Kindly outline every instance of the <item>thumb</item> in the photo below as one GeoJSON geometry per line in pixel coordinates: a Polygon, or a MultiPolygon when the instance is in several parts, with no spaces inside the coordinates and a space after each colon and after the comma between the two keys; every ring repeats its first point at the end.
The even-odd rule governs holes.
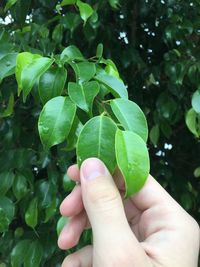
{"type": "Polygon", "coordinates": [[[111,242],[116,242],[116,236],[120,241],[122,240],[129,239],[133,234],[130,228],[125,214],[123,205],[120,194],[114,182],[112,177],[104,164],[99,159],[91,158],[84,161],[81,167],[80,174],[81,181],[82,195],[84,206],[90,221],[93,231],[94,243],[104,243],[101,245],[105,246],[105,240],[111,242]],[[115,237],[113,240],[113,235],[115,237]]]}

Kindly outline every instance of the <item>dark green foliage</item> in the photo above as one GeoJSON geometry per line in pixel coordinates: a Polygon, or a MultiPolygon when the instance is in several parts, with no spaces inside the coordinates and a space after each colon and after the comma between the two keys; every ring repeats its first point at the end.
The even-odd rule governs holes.
{"type": "MultiPolygon", "coordinates": [[[[200,144],[199,140],[200,134],[200,49],[200,6],[198,0],[190,1],[129,0],[125,1],[111,0],[89,0],[84,2],[72,0],[61,1],[53,0],[1,0],[0,5],[0,178],[0,263],[15,266],[50,266],[59,266],[67,252],[61,252],[57,247],[57,235],[56,228],[59,217],[59,204],[74,186],[64,174],[67,167],[76,161],[74,150],[78,135],[85,121],[85,111],[90,117],[94,95],[79,104],[78,115],[74,117],[74,102],[81,101],[73,95],[71,100],[67,99],[68,82],[77,82],[77,77],[88,85],[78,90],[86,92],[92,76],[101,86],[95,90],[101,100],[109,91],[116,97],[127,98],[125,86],[118,78],[122,77],[128,87],[130,98],[140,106],[147,117],[150,134],[148,144],[151,161],[151,172],[182,206],[200,221],[200,197],[198,193],[200,189],[200,144]],[[59,140],[64,142],[53,147],[49,152],[43,149],[39,136],[37,124],[42,107],[51,97],[71,106],[71,116],[75,118],[66,142],[64,136],[59,140]],[[22,52],[37,54],[36,59],[30,58],[33,67],[41,63],[41,58],[46,60],[42,64],[43,69],[32,77],[33,81],[27,88],[28,68],[21,78],[21,88],[14,75],[17,55],[22,52]],[[106,73],[102,73],[95,63],[103,60],[106,73]],[[64,61],[68,65],[67,73],[62,69],[64,61]],[[63,74],[61,79],[55,83],[56,77],[63,74]],[[49,88],[48,94],[44,93],[45,88],[49,88]],[[112,80],[108,79],[108,75],[112,75],[112,80]],[[121,91],[116,90],[120,85],[121,91]],[[18,96],[21,89],[23,94],[18,96]],[[24,247],[28,248],[24,253],[24,247]]],[[[90,242],[90,233],[84,232],[78,248],[90,242]]],[[[55,140],[45,141],[49,148],[55,140]]]]}

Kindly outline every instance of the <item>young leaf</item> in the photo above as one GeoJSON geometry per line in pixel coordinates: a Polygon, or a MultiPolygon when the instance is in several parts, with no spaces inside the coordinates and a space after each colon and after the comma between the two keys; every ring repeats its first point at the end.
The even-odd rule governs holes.
{"type": "Polygon", "coordinates": [[[41,266],[40,264],[42,259],[43,253],[43,249],[40,242],[38,241],[33,241],[29,246],[27,249],[29,249],[28,250],[24,258],[24,267],[37,267],[41,266]]]}
{"type": "Polygon", "coordinates": [[[19,95],[22,89],[23,91],[23,100],[25,101],[33,86],[38,78],[51,66],[54,61],[54,59],[46,58],[47,57],[42,57],[39,55],[32,55],[34,54],[24,52],[24,53],[19,54],[17,58],[16,72],[16,76],[18,84],[18,93],[19,95]]]}
{"type": "Polygon", "coordinates": [[[37,198],[34,198],[30,203],[28,208],[25,214],[25,221],[27,225],[33,228],[37,225],[38,221],[38,202],[37,198]]]}
{"type": "Polygon", "coordinates": [[[98,74],[95,78],[97,81],[105,85],[113,95],[114,97],[119,98],[123,98],[128,99],[128,93],[126,87],[122,81],[115,77],[105,74],[98,74]]]}
{"type": "Polygon", "coordinates": [[[77,159],[79,167],[83,161],[88,158],[93,157],[98,158],[103,161],[112,174],[116,166],[115,149],[115,135],[117,127],[113,121],[109,118],[101,115],[94,117],[85,124],[82,129],[79,136],[77,144],[77,159]]]}
{"type": "Polygon", "coordinates": [[[71,99],[77,106],[87,112],[89,112],[92,108],[92,106],[94,99],[98,93],[100,89],[99,90],[99,85],[97,82],[93,81],[90,82],[82,84],[72,83],[73,82],[68,83],[68,92],[71,99]]]}
{"type": "Polygon", "coordinates": [[[30,246],[31,241],[29,240],[21,240],[23,241],[19,241],[13,249],[11,253],[11,266],[14,267],[18,267],[22,266],[23,262],[24,262],[24,258],[26,255],[28,251],[28,249],[30,246]]]}
{"type": "Polygon", "coordinates": [[[79,9],[81,18],[83,19],[84,23],[84,25],[87,21],[89,17],[91,17],[94,11],[92,7],[88,4],[81,2],[83,1],[78,0],[77,3],[77,5],[79,9]]]}
{"type": "Polygon", "coordinates": [[[134,132],[140,136],[146,143],[148,136],[148,131],[147,122],[144,114],[140,108],[137,104],[129,100],[123,99],[115,99],[110,102],[110,103],[112,110],[119,121],[122,125],[124,129],[130,131],[134,132]]]}
{"type": "Polygon", "coordinates": [[[67,97],[66,97],[59,96],[54,98],[47,102],[43,108],[43,109],[40,114],[38,125],[39,134],[43,145],[46,149],[48,149],[54,145],[61,143],[65,140],[70,131],[74,118],[76,111],[76,107],[74,103],[67,97]]]}
{"type": "Polygon", "coordinates": [[[11,75],[15,73],[16,60],[17,54],[18,53],[10,53],[6,55],[0,59],[0,84],[2,80],[6,77],[11,75]]]}
{"type": "Polygon", "coordinates": [[[96,52],[96,56],[97,58],[101,58],[103,54],[103,44],[101,43],[99,44],[98,44],[96,52]]]}
{"type": "Polygon", "coordinates": [[[28,185],[26,179],[22,174],[19,173],[15,176],[13,185],[12,187],[13,193],[18,201],[20,200],[27,194],[28,190],[28,185]]]}
{"type": "Polygon", "coordinates": [[[23,69],[21,78],[22,84],[23,96],[23,100],[25,101],[32,88],[36,81],[52,64],[54,60],[49,58],[41,57],[43,58],[38,58],[32,61],[33,62],[29,65],[24,69],[23,69]]]}
{"type": "Polygon", "coordinates": [[[31,64],[34,59],[41,58],[41,56],[36,54],[34,54],[27,52],[21,52],[23,53],[19,53],[16,60],[16,68],[15,73],[18,86],[18,94],[19,96],[23,88],[22,81],[22,72],[27,66],[31,64]]]}
{"type": "Polygon", "coordinates": [[[0,190],[0,196],[2,196],[6,194],[7,192],[11,187],[13,183],[14,177],[14,176],[13,172],[9,171],[4,171],[6,172],[0,173],[0,183],[1,181],[0,190]]]}
{"type": "Polygon", "coordinates": [[[147,148],[145,143],[141,137],[133,132],[117,130],[116,135],[115,141],[115,145],[117,164],[120,170],[123,175],[125,181],[126,189],[125,197],[129,197],[140,190],[144,184],[148,176],[150,168],[149,157],[147,148]]]}
{"type": "Polygon", "coordinates": [[[66,59],[66,61],[81,60],[85,59],[84,58],[82,54],[78,48],[76,46],[72,45],[70,46],[69,46],[62,51],[64,52],[62,52],[60,57],[62,61],[63,60],[66,59]]]}
{"type": "Polygon", "coordinates": [[[200,89],[198,90],[193,94],[192,99],[192,106],[194,110],[198,113],[200,113],[200,89]]]}
{"type": "Polygon", "coordinates": [[[39,84],[39,94],[43,104],[44,104],[50,100],[51,99],[57,96],[60,96],[64,88],[67,77],[67,72],[65,68],[63,67],[61,68],[57,67],[53,67],[48,70],[40,77],[39,84]]]}

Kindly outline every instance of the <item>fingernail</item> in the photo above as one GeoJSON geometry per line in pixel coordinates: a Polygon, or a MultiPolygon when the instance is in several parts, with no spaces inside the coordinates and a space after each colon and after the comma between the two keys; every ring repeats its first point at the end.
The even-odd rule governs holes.
{"type": "Polygon", "coordinates": [[[100,176],[102,176],[106,174],[106,171],[105,166],[99,159],[95,158],[91,158],[84,161],[81,167],[81,173],[84,179],[87,180],[92,180],[100,176]]]}

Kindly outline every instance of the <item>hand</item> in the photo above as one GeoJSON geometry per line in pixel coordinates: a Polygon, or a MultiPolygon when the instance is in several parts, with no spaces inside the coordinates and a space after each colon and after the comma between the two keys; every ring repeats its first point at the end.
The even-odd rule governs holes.
{"type": "Polygon", "coordinates": [[[93,158],[84,161],[79,172],[78,168],[75,164],[68,169],[68,175],[75,181],[80,182],[61,204],[60,209],[62,215],[71,217],[70,221],[63,229],[58,240],[58,244],[61,249],[69,249],[77,244],[83,230],[91,225],[93,233],[93,245],[84,248],[68,256],[63,262],[62,267],[161,267],[196,267],[198,263],[199,243],[199,227],[196,221],[185,211],[181,207],[150,175],[142,190],[131,198],[126,200],[122,199],[125,191],[123,180],[119,171],[116,172],[113,179],[104,164],[98,159],[93,158]]]}

